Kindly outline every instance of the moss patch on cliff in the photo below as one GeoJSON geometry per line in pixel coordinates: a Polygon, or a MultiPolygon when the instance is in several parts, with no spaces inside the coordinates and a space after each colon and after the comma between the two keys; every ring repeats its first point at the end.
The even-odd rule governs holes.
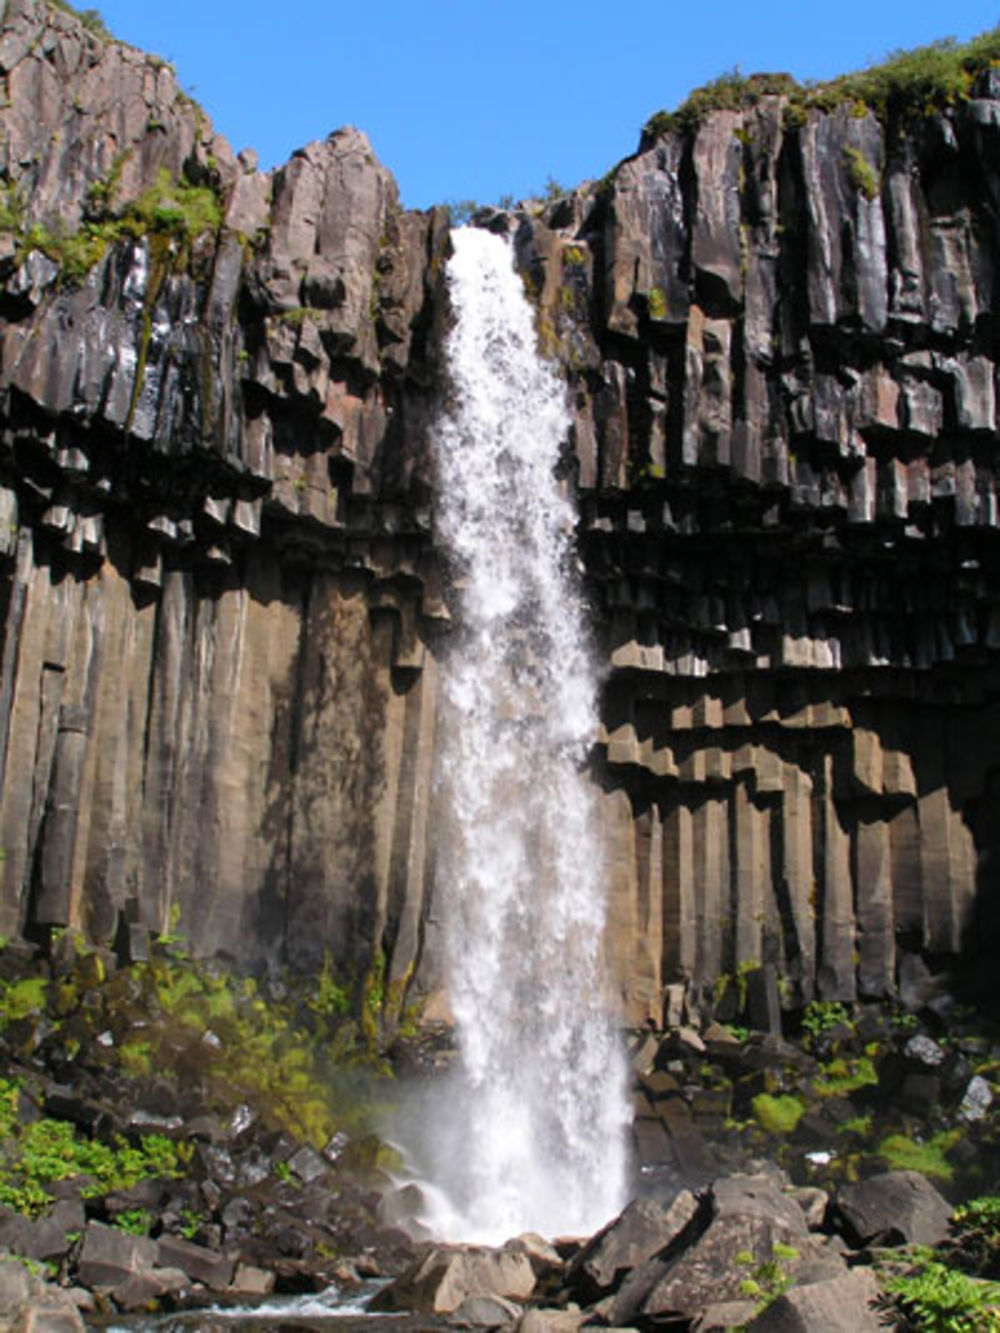
{"type": "Polygon", "coordinates": [[[742,75],[737,67],[693,91],[675,111],[657,111],[644,125],[640,148],[645,148],[664,133],[691,131],[713,110],[749,110],[765,96],[780,95],[786,97],[794,119],[810,109],[831,110],[843,104],[853,104],[885,119],[891,115],[914,116],[934,113],[971,97],[976,77],[1000,61],[1000,25],[962,44],[949,37],[912,50],[894,52],[879,64],[821,83],[801,85],[789,73],[742,75]]]}
{"type": "Polygon", "coordinates": [[[127,239],[160,238],[172,244],[177,268],[187,264],[193,244],[204,236],[218,233],[222,219],[221,203],[212,189],[183,180],[174,180],[165,168],[161,168],[154,183],[115,214],[110,211],[118,190],[122,161],[117,160],[107,180],[94,185],[88,193],[88,202],[94,214],[73,234],[38,224],[26,225],[24,206],[15,186],[9,184],[0,201],[0,230],[14,234],[21,258],[34,249],[42,252],[61,267],[60,280],[69,286],[80,283],[114,243],[127,239]]]}

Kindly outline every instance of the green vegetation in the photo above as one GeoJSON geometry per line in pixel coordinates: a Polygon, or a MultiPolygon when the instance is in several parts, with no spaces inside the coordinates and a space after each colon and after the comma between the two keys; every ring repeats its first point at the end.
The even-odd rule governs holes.
{"type": "Polygon", "coordinates": [[[883,1281],[886,1298],[883,1304],[885,1311],[900,1320],[905,1328],[922,1330],[926,1333],[998,1333],[1000,1329],[1000,1286],[973,1278],[936,1260],[929,1260],[921,1263],[909,1272],[890,1276],[883,1281]]]}
{"type": "Polygon", "coordinates": [[[307,1007],[316,1015],[327,1017],[346,1016],[350,1008],[350,999],[346,987],[338,984],[334,979],[330,952],[327,948],[324,952],[324,959],[322,969],[314,981],[312,991],[306,1000],[307,1007]]]}
{"type": "Polygon", "coordinates": [[[840,1132],[847,1134],[854,1134],[866,1139],[870,1135],[873,1124],[873,1118],[870,1114],[862,1116],[856,1116],[842,1122],[840,1126],[840,1132]]]}
{"type": "Polygon", "coordinates": [[[317,307],[294,307],[280,312],[277,317],[279,322],[293,328],[300,328],[308,321],[318,321],[322,316],[323,312],[317,307]]]}
{"type": "Polygon", "coordinates": [[[43,977],[30,977],[12,982],[0,981],[0,1032],[10,1022],[21,1020],[45,1008],[47,996],[47,983],[43,977]]]}
{"type": "Polygon", "coordinates": [[[143,1236],[149,1235],[155,1218],[150,1210],[142,1208],[134,1208],[119,1213],[114,1220],[114,1225],[120,1230],[132,1235],[143,1236]]]}
{"type": "Polygon", "coordinates": [[[38,249],[61,267],[61,280],[68,285],[78,284],[102,257],[109,246],[127,237],[137,238],[151,236],[160,240],[162,249],[172,247],[178,265],[188,260],[191,245],[202,235],[217,232],[221,224],[221,207],[213,190],[184,181],[174,181],[163,167],[154,183],[116,215],[110,213],[118,192],[125,155],[117,158],[107,179],[90,188],[87,203],[92,215],[76,233],[68,234],[36,224],[25,226],[23,204],[15,186],[9,184],[0,200],[0,230],[14,233],[21,256],[38,249]]]}
{"type": "Polygon", "coordinates": [[[786,1265],[793,1263],[800,1257],[798,1250],[777,1240],[772,1247],[771,1258],[758,1262],[750,1251],[740,1251],[734,1257],[734,1261],[739,1265],[751,1268],[751,1272],[740,1283],[740,1294],[756,1301],[755,1318],[792,1285],[792,1276],[786,1265]]]}
{"type": "Polygon", "coordinates": [[[754,106],[764,95],[781,94],[787,97],[792,121],[801,121],[810,109],[830,110],[848,104],[864,115],[869,110],[882,120],[892,117],[913,117],[937,112],[969,98],[976,76],[1000,61],[1000,27],[993,28],[961,45],[950,37],[910,51],[893,52],[880,63],[826,82],[802,86],[788,74],[742,76],[738,67],[697,89],[673,112],[659,111],[643,126],[642,147],[668,132],[693,130],[712,110],[743,110],[754,106]]]}
{"type": "Polygon", "coordinates": [[[848,147],[844,149],[844,157],[849,179],[856,190],[870,202],[878,197],[881,188],[877,172],[858,148],[848,147]]]}
{"type": "Polygon", "coordinates": [[[946,1154],[955,1144],[961,1136],[961,1130],[950,1130],[937,1135],[923,1144],[902,1134],[892,1134],[883,1139],[878,1148],[878,1154],[890,1170],[912,1170],[920,1172],[930,1178],[945,1181],[950,1180],[954,1173],[952,1165],[948,1162],[946,1154]]]}
{"type": "Polygon", "coordinates": [[[753,1098],[751,1105],[754,1117],[766,1132],[776,1135],[787,1135],[794,1131],[806,1109],[803,1101],[794,1095],[774,1095],[763,1093],[753,1098]]]}
{"type": "Polygon", "coordinates": [[[811,1001],[802,1013],[801,1027],[807,1045],[813,1046],[817,1039],[833,1028],[842,1025],[850,1025],[850,1015],[843,1003],[826,1001],[811,1001]]]}
{"type": "Polygon", "coordinates": [[[666,294],[661,288],[653,286],[649,291],[647,298],[647,306],[650,319],[659,321],[665,319],[667,312],[666,294]]]}
{"type": "Polygon", "coordinates": [[[815,1079],[813,1085],[815,1092],[820,1096],[846,1096],[866,1086],[877,1086],[878,1076],[871,1058],[866,1055],[852,1060],[834,1059],[825,1066],[824,1073],[815,1079]]]}
{"type": "Polygon", "coordinates": [[[762,96],[776,94],[791,95],[801,87],[792,76],[787,74],[760,74],[744,77],[737,66],[691,92],[682,104],[673,112],[660,111],[651,117],[643,128],[642,137],[644,145],[669,132],[694,130],[710,112],[718,110],[739,110],[755,105],[762,96]]]}
{"type": "Polygon", "coordinates": [[[78,19],[86,29],[105,41],[113,40],[113,35],[107,27],[99,11],[93,8],[78,10],[65,0],[47,0],[52,7],[72,15],[78,19]]]}
{"type": "Polygon", "coordinates": [[[949,1243],[949,1254],[960,1267],[979,1276],[1000,1278],[1000,1196],[982,1196],[957,1207],[952,1218],[952,1237],[949,1243]]]}
{"type": "Polygon", "coordinates": [[[176,1144],[161,1135],[144,1135],[135,1145],[117,1136],[111,1144],[84,1138],[68,1122],[45,1118],[23,1125],[18,1124],[18,1083],[0,1079],[0,1203],[32,1216],[46,1211],[53,1201],[46,1187],[53,1182],[83,1175],[94,1179],[82,1189],[83,1197],[94,1197],[110,1191],[127,1188],[146,1178],[181,1176],[192,1151],[187,1144],[176,1144]]]}

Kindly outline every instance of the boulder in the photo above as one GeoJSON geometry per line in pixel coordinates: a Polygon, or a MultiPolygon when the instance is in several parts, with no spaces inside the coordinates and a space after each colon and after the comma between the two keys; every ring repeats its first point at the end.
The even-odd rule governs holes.
{"type": "Polygon", "coordinates": [[[809,1234],[805,1217],[798,1204],[784,1195],[774,1181],[764,1176],[733,1176],[716,1180],[707,1195],[704,1224],[690,1227],[677,1250],[645,1262],[629,1273],[608,1311],[611,1324],[624,1325],[638,1317],[659,1320],[674,1316],[692,1318],[713,1302],[735,1300],[741,1298],[741,1284],[755,1265],[770,1259],[778,1242],[795,1255],[784,1262],[791,1272],[799,1261],[817,1256],[819,1247],[809,1234]],[[750,1257],[749,1265],[736,1260],[742,1254],[750,1257]]]}
{"type": "Polygon", "coordinates": [[[87,1224],[78,1261],[78,1273],[80,1281],[90,1288],[109,1289],[119,1286],[136,1273],[152,1269],[157,1261],[157,1242],[144,1237],[138,1237],[92,1220],[87,1224]]]}
{"type": "Polygon", "coordinates": [[[581,1292],[591,1299],[614,1288],[627,1273],[667,1247],[695,1216],[698,1210],[697,1200],[688,1190],[682,1190],[667,1209],[651,1200],[641,1199],[632,1201],[619,1216],[593,1238],[575,1259],[567,1276],[568,1284],[572,1290],[581,1292]]]}
{"type": "Polygon", "coordinates": [[[936,1245],[947,1237],[952,1208],[935,1187],[922,1175],[914,1171],[896,1171],[878,1175],[857,1184],[842,1186],[835,1195],[835,1208],[848,1239],[858,1246],[873,1244],[894,1245],[911,1244],[936,1245]]]}
{"type": "Polygon", "coordinates": [[[369,1307],[374,1311],[408,1311],[416,1313],[452,1313],[467,1299],[473,1297],[500,1297],[522,1301],[526,1300],[534,1290],[536,1278],[530,1259],[525,1253],[506,1249],[496,1250],[478,1247],[434,1246],[415,1264],[378,1295],[369,1307]]]}
{"type": "Polygon", "coordinates": [[[182,1291],[191,1284],[187,1275],[178,1268],[142,1269],[131,1274],[122,1282],[110,1289],[110,1294],[117,1306],[124,1311],[147,1310],[164,1295],[182,1291]]]}
{"type": "Polygon", "coordinates": [[[167,1235],[159,1238],[157,1255],[160,1266],[180,1269],[192,1280],[202,1283],[213,1290],[223,1291],[231,1284],[234,1268],[234,1259],[179,1237],[167,1235]]]}
{"type": "Polygon", "coordinates": [[[540,1308],[529,1309],[523,1315],[518,1325],[517,1333],[575,1333],[589,1316],[583,1311],[576,1309],[540,1308]]]}
{"type": "Polygon", "coordinates": [[[473,1296],[465,1299],[450,1317],[449,1323],[458,1328],[504,1329],[515,1327],[522,1313],[522,1306],[504,1298],[495,1296],[473,1296]]]}
{"type": "Polygon", "coordinates": [[[731,1333],[731,1329],[744,1328],[753,1317],[756,1310],[756,1303],[748,1300],[733,1300],[713,1303],[705,1308],[695,1320],[692,1326],[693,1333],[731,1333]]]}
{"type": "Polygon", "coordinates": [[[879,1294],[878,1284],[869,1268],[855,1268],[839,1275],[819,1282],[795,1286],[772,1302],[762,1313],[745,1325],[747,1333],[876,1333],[885,1327],[872,1307],[879,1294]]]}
{"type": "Polygon", "coordinates": [[[14,1330],[18,1333],[84,1333],[84,1322],[70,1293],[42,1281],[28,1272],[23,1265],[15,1261],[0,1259],[0,1328],[14,1330]]]}
{"type": "Polygon", "coordinates": [[[272,1294],[275,1286],[275,1277],[274,1273],[253,1265],[241,1263],[236,1266],[230,1289],[233,1293],[244,1296],[260,1296],[272,1294]]]}

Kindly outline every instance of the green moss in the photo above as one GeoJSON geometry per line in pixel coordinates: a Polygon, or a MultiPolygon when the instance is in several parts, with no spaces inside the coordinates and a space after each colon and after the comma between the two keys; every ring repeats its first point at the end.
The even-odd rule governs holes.
{"type": "Polygon", "coordinates": [[[15,982],[3,983],[0,987],[0,1025],[4,1025],[8,1022],[22,1020],[32,1014],[44,1010],[47,998],[47,983],[43,977],[30,977],[15,982]]]}
{"type": "Polygon", "coordinates": [[[890,1170],[914,1170],[930,1178],[946,1181],[951,1179],[954,1173],[953,1168],[946,1158],[946,1154],[955,1144],[961,1136],[961,1131],[955,1130],[939,1134],[923,1144],[902,1134],[889,1135],[878,1145],[878,1154],[890,1170]]]}
{"type": "Polygon", "coordinates": [[[118,154],[114,159],[107,177],[103,180],[94,182],[88,189],[86,196],[87,210],[99,216],[106,214],[115,205],[120,188],[124,167],[134,151],[130,148],[118,154]]]}
{"type": "MultiPolygon", "coordinates": [[[[0,230],[13,231],[18,238],[21,256],[38,249],[60,266],[62,283],[77,286],[101,259],[109,246],[123,239],[149,237],[175,247],[168,260],[174,268],[186,264],[191,244],[204,234],[219,230],[222,212],[217,198],[211,189],[172,180],[165,168],[161,169],[154,184],[126,206],[119,216],[106,215],[117,195],[122,167],[128,154],[120,155],[106,181],[94,184],[88,193],[88,208],[96,215],[88,219],[77,233],[67,234],[37,225],[25,228],[21,203],[13,186],[0,201],[0,230]]],[[[163,260],[166,254],[161,244],[158,257],[163,260]]]]}
{"type": "Polygon", "coordinates": [[[364,980],[362,988],[362,1009],[361,1018],[362,1032],[371,1049],[377,1045],[380,1019],[385,999],[385,983],[386,959],[382,948],[377,948],[372,964],[364,980]]]}
{"type": "Polygon", "coordinates": [[[14,183],[7,183],[0,192],[0,231],[18,233],[23,228],[24,206],[19,191],[14,183]]]}
{"type": "Polygon", "coordinates": [[[878,197],[881,188],[878,174],[859,149],[847,146],[844,150],[844,157],[849,179],[856,190],[870,201],[878,197]]]}
{"type": "Polygon", "coordinates": [[[794,1131],[806,1109],[804,1103],[799,1097],[791,1095],[773,1095],[762,1093],[753,1099],[751,1105],[753,1114],[759,1125],[767,1132],[771,1134],[784,1136],[794,1131]]]}
{"type": "Polygon", "coordinates": [[[839,1132],[857,1135],[864,1138],[868,1136],[871,1132],[874,1117],[869,1116],[857,1116],[844,1121],[839,1127],[839,1132]]]}
{"type": "Polygon", "coordinates": [[[318,321],[322,316],[322,311],[315,307],[296,307],[279,312],[277,318],[280,323],[299,329],[306,321],[318,321]]]}
{"type": "Polygon", "coordinates": [[[654,286],[649,290],[647,298],[647,306],[650,319],[658,321],[665,319],[667,311],[666,293],[660,288],[654,286]]]}
{"type": "Polygon", "coordinates": [[[824,1072],[813,1081],[814,1091],[821,1097],[832,1096],[846,1096],[866,1086],[875,1086],[878,1082],[878,1076],[872,1060],[865,1055],[854,1060],[836,1059],[829,1062],[824,1068],[824,1072]]]}

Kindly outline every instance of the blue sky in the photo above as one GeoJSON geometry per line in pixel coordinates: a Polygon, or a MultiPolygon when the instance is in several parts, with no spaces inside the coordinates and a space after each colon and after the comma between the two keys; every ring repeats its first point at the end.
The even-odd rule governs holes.
{"type": "Polygon", "coordinates": [[[925,0],[852,0],[747,4],[746,0],[624,0],[617,19],[608,0],[573,0],[555,5],[542,0],[387,0],[364,6],[357,0],[170,0],[104,0],[99,10],[116,36],[174,61],[182,85],[192,92],[236,149],[255,146],[265,168],[284,162],[295,148],[349,123],[367,131],[378,157],[395,173],[405,206],[421,208],[442,200],[492,201],[507,193],[520,197],[539,191],[550,177],[567,186],[599,176],[635,148],[642,123],[657,109],[674,107],[694,87],[737,65],[743,72],[787,70],[802,80],[826,78],[875,61],[891,50],[951,35],[963,40],[1000,22],[1000,4],[955,0],[946,5],[925,0]]]}

